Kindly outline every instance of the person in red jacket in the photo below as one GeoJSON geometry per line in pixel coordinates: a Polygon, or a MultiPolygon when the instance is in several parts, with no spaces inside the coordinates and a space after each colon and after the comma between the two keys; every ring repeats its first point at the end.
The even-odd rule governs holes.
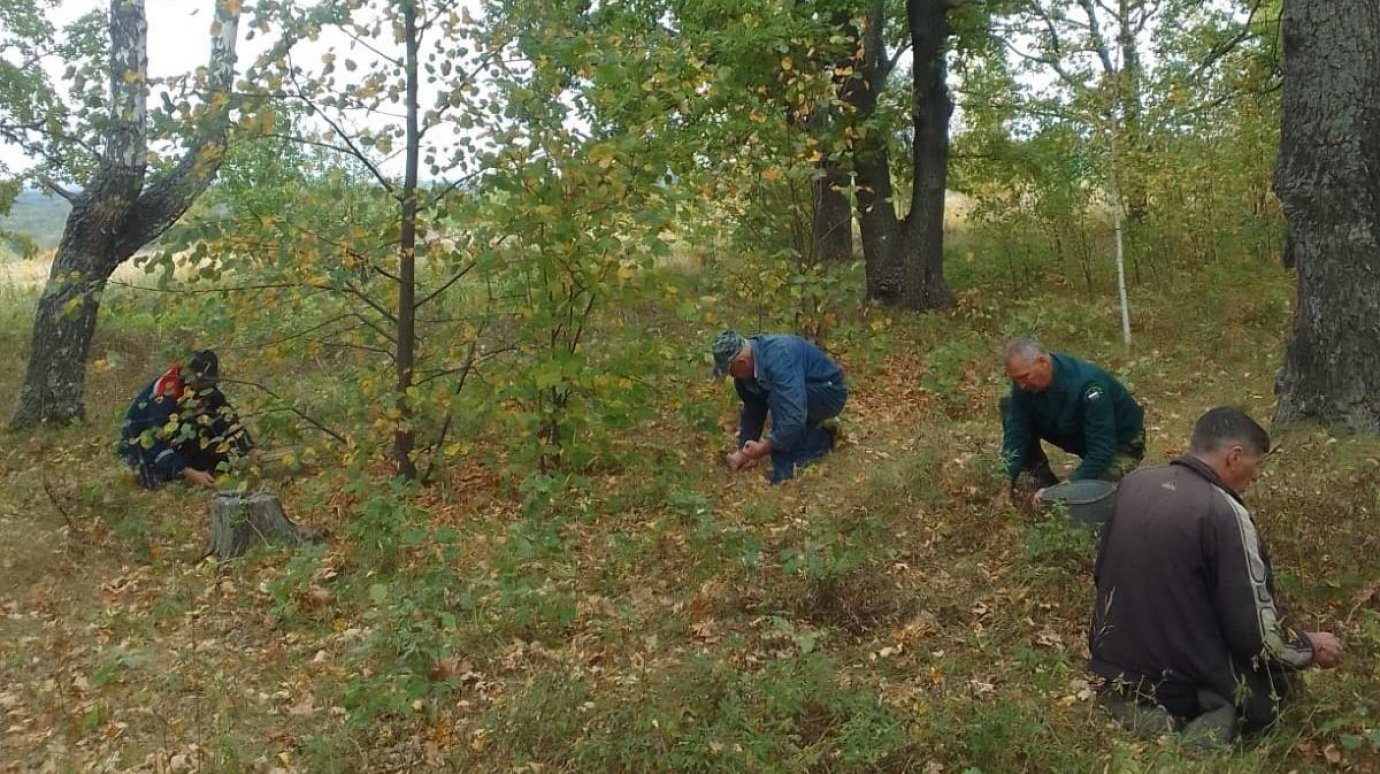
{"type": "Polygon", "coordinates": [[[122,430],[119,454],[136,472],[140,485],[149,489],[159,489],[164,483],[181,478],[194,486],[211,487],[220,466],[235,454],[248,454],[254,443],[218,386],[219,378],[218,357],[209,349],[196,352],[185,367],[176,362],[141,390],[130,404],[122,430]]]}
{"type": "Polygon", "coordinates": [[[1229,743],[1238,733],[1262,730],[1274,723],[1281,703],[1289,697],[1297,670],[1312,666],[1329,669],[1340,662],[1343,644],[1330,632],[1302,632],[1286,626],[1276,599],[1272,565],[1241,495],[1257,474],[1270,445],[1268,433],[1240,409],[1221,407],[1206,412],[1195,424],[1189,452],[1165,466],[1132,472],[1119,484],[1113,513],[1101,537],[1095,569],[1096,597],[1088,639],[1092,670],[1106,680],[1102,702],[1120,721],[1141,731],[1179,729],[1195,744],[1229,743]]]}

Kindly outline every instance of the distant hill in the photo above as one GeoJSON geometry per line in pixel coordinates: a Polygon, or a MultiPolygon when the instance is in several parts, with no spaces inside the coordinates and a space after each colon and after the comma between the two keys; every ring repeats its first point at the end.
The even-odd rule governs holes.
{"type": "Polygon", "coordinates": [[[0,260],[9,260],[23,256],[25,239],[40,251],[51,250],[57,246],[70,210],[70,204],[60,197],[47,195],[35,190],[26,190],[20,193],[8,215],[0,218],[0,232],[7,232],[0,235],[0,260]]]}

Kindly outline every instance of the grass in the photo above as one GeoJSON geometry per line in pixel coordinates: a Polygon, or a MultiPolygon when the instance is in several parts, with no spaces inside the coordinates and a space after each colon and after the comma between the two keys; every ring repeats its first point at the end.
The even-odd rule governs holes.
{"type": "MultiPolygon", "coordinates": [[[[848,441],[824,466],[777,490],[752,475],[726,477],[716,457],[733,423],[733,399],[693,354],[731,308],[712,321],[685,321],[661,304],[623,311],[596,332],[602,352],[643,352],[648,329],[669,352],[649,355],[641,375],[659,401],[611,432],[598,459],[575,471],[533,479],[506,453],[458,458],[435,486],[419,492],[330,467],[273,483],[293,518],[328,533],[326,545],[287,553],[268,549],[223,566],[201,561],[207,498],[179,487],[141,493],[111,460],[107,444],[125,400],[158,369],[182,320],[151,316],[145,303],[113,303],[97,342],[87,425],[6,438],[0,457],[0,524],[8,550],[0,571],[0,707],[9,730],[0,759],[17,770],[194,766],[206,771],[311,770],[898,772],[1375,770],[1380,763],[1376,695],[1380,618],[1372,598],[1380,443],[1302,428],[1279,433],[1282,449],[1248,497],[1280,573],[1281,593],[1299,623],[1338,630],[1348,643],[1348,662],[1335,672],[1307,674],[1308,695],[1273,735],[1214,758],[1135,739],[1110,726],[1091,702],[1084,668],[1092,540],[1059,522],[993,507],[997,400],[1004,385],[992,352],[1002,336],[1021,331],[1121,372],[1147,407],[1151,463],[1176,454],[1201,410],[1228,401],[1267,418],[1289,310],[1289,277],[1269,267],[1212,264],[1133,291],[1138,347],[1121,350],[1111,301],[1079,297],[1056,275],[1018,299],[988,291],[978,265],[958,273],[956,309],[936,316],[885,319],[874,310],[847,312],[831,345],[851,371],[848,441]]],[[[0,288],[0,355],[22,363],[31,295],[0,288]]],[[[0,405],[13,405],[20,373],[0,374],[0,405]]],[[[256,378],[262,365],[245,358],[227,365],[256,378]]],[[[302,380],[326,378],[303,362],[302,380]]]]}

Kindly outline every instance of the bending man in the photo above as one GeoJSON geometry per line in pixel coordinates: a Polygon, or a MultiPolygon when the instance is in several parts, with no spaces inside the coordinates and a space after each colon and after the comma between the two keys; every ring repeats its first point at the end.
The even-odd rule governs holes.
{"type": "Polygon", "coordinates": [[[1008,475],[1013,485],[1022,473],[1029,474],[1036,489],[1042,490],[1059,482],[1040,443],[1046,441],[1083,459],[1070,476],[1071,480],[1100,479],[1115,482],[1138,465],[1145,452],[1142,408],[1120,382],[1101,368],[1067,354],[1047,352],[1031,340],[1018,337],[1004,346],[1005,371],[1012,382],[1010,395],[1001,402],[1003,431],[1002,453],[1008,475]]]}
{"type": "Polygon", "coordinates": [[[736,471],[763,457],[771,456],[770,482],[776,484],[793,477],[797,469],[826,455],[835,445],[837,430],[832,420],[842,411],[848,395],[842,369],[815,345],[795,335],[759,335],[747,338],[734,331],[724,331],[712,343],[715,379],[730,373],[742,403],[737,449],[726,458],[730,469],[736,471]],[[766,439],[761,438],[769,415],[771,420],[771,436],[766,439]]]}

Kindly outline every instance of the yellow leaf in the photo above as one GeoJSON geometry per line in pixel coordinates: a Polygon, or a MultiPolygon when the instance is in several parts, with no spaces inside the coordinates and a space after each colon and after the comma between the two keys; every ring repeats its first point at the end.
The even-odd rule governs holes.
{"type": "Polygon", "coordinates": [[[793,68],[793,63],[791,57],[786,57],[781,60],[781,66],[783,70],[787,71],[791,71],[793,68]]]}

